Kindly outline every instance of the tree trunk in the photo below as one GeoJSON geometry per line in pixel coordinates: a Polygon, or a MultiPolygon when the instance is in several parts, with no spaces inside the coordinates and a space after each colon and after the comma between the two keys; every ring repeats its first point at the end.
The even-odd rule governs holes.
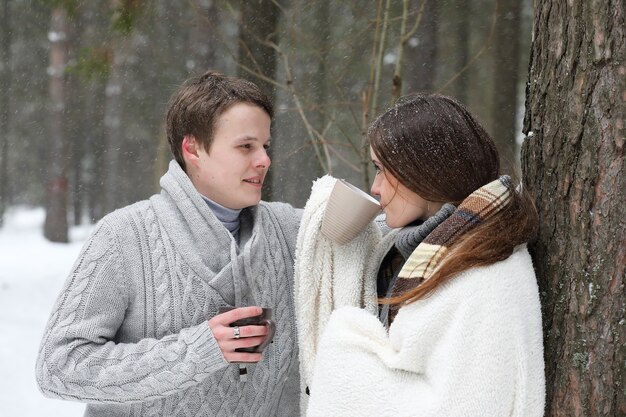
{"type": "Polygon", "coordinates": [[[120,67],[122,61],[119,51],[115,48],[114,56],[106,86],[105,91],[104,128],[105,143],[107,144],[104,156],[105,165],[107,169],[104,176],[105,186],[105,191],[104,212],[107,213],[112,211],[121,206],[121,193],[120,189],[122,178],[119,172],[123,144],[121,136],[122,132],[121,125],[122,112],[121,107],[121,94],[122,88],[121,71],[120,67]]]}
{"type": "Polygon", "coordinates": [[[494,69],[493,125],[492,135],[495,141],[499,151],[501,166],[504,172],[509,173],[518,172],[516,132],[519,60],[520,56],[519,45],[519,36],[521,24],[521,0],[500,0],[496,19],[494,49],[495,62],[494,69]]]}
{"type": "MultiPolygon", "coordinates": [[[[316,69],[312,77],[312,83],[310,87],[313,91],[312,95],[314,112],[312,123],[316,130],[322,134],[324,140],[328,140],[327,125],[329,121],[328,113],[330,109],[329,102],[329,84],[330,72],[329,63],[330,44],[332,35],[330,29],[330,0],[318,0],[312,7],[314,8],[312,16],[317,28],[313,41],[314,50],[317,57],[316,69]]],[[[305,190],[310,183],[310,179],[319,177],[324,175],[321,163],[317,158],[313,157],[314,153],[311,146],[306,146],[304,151],[298,155],[299,162],[298,166],[305,175],[301,176],[299,181],[305,190]]],[[[306,202],[307,193],[301,193],[302,187],[297,191],[303,195],[299,198],[302,207],[306,202]]]]}
{"type": "Polygon", "coordinates": [[[437,36],[439,17],[439,3],[435,0],[413,0],[412,14],[407,26],[411,27],[416,19],[423,2],[426,1],[420,23],[416,33],[409,41],[406,50],[406,68],[404,77],[405,85],[403,93],[429,92],[433,91],[436,74],[436,66],[438,46],[438,36],[437,36]]]}
{"type": "MultiPolygon", "coordinates": [[[[271,101],[275,102],[275,89],[272,84],[263,80],[265,78],[274,80],[276,72],[276,51],[266,43],[270,42],[277,43],[277,26],[279,9],[273,0],[249,0],[241,2],[241,17],[239,28],[239,76],[253,81],[269,96],[271,101]]],[[[272,189],[273,177],[271,169],[266,176],[263,192],[263,199],[272,200],[272,189]]],[[[271,147],[269,153],[270,159],[273,155],[271,147]]]]}
{"type": "Polygon", "coordinates": [[[130,168],[125,165],[132,161],[126,161],[127,147],[122,126],[123,112],[123,104],[122,95],[124,84],[123,67],[127,60],[132,46],[130,35],[115,40],[112,50],[114,55],[109,72],[109,76],[105,90],[104,131],[106,146],[104,157],[106,172],[104,172],[105,206],[105,214],[125,205],[124,194],[125,184],[132,179],[127,174],[130,168]]]}
{"type": "MultiPolygon", "coordinates": [[[[83,186],[83,162],[85,150],[84,142],[91,128],[90,124],[83,123],[84,109],[86,103],[85,98],[92,94],[87,88],[87,84],[81,81],[76,74],[68,74],[65,89],[67,111],[65,120],[66,124],[65,132],[68,145],[70,165],[68,171],[70,187],[72,221],[73,225],[80,225],[83,213],[85,188],[83,186]]],[[[67,53],[68,62],[76,62],[79,58],[76,53],[81,49],[81,42],[84,37],[83,24],[81,20],[81,13],[77,13],[72,16],[71,24],[68,28],[67,53]]]]}
{"type": "Polygon", "coordinates": [[[4,214],[8,206],[8,195],[7,188],[9,171],[7,167],[8,162],[9,122],[10,112],[9,101],[11,81],[11,32],[10,19],[9,0],[2,1],[2,15],[0,21],[0,25],[2,28],[2,43],[0,53],[0,148],[0,227],[2,227],[4,222],[4,214]]]}
{"type": "Polygon", "coordinates": [[[63,7],[57,7],[52,10],[51,27],[49,38],[51,43],[49,72],[50,76],[49,86],[50,102],[49,148],[48,175],[49,181],[47,187],[46,214],[44,226],[44,236],[52,242],[68,242],[67,201],[68,183],[66,175],[66,144],[64,128],[64,119],[66,102],[65,91],[65,68],[67,61],[66,39],[67,35],[67,14],[63,7]]]}
{"type": "Polygon", "coordinates": [[[98,79],[92,82],[91,94],[86,101],[86,118],[93,121],[90,125],[87,137],[86,152],[89,176],[87,183],[86,197],[87,199],[88,215],[91,222],[95,223],[99,220],[107,213],[106,208],[106,162],[107,146],[104,125],[105,115],[106,91],[106,81],[98,79]]]}
{"type": "Polygon", "coordinates": [[[626,0],[608,2],[580,0],[553,0],[536,3],[524,130],[527,136],[522,148],[522,167],[527,187],[534,196],[540,219],[540,236],[531,247],[539,280],[543,311],[547,393],[546,416],[626,416],[626,327],[625,323],[626,247],[626,176],[624,170],[624,153],[626,109],[626,0]]]}
{"type": "MultiPolygon", "coordinates": [[[[330,6],[330,0],[318,0],[310,3],[306,0],[291,4],[301,9],[308,8],[304,16],[300,15],[297,21],[304,30],[315,30],[310,39],[310,50],[298,51],[291,61],[293,79],[301,81],[297,85],[300,99],[307,111],[308,119],[314,129],[324,137],[316,141],[331,140],[326,127],[334,116],[330,96],[329,84],[332,80],[333,74],[329,66],[329,55],[332,40],[330,6]],[[310,60],[300,58],[307,55],[314,58],[310,60]]],[[[317,145],[307,131],[298,114],[296,112],[282,118],[290,118],[291,125],[283,124],[282,135],[277,135],[283,140],[274,153],[280,161],[274,169],[275,173],[282,173],[282,175],[276,175],[272,185],[275,192],[274,198],[279,197],[298,207],[303,207],[308,199],[312,180],[325,174],[320,161],[314,149],[317,145]]]]}
{"type": "Polygon", "coordinates": [[[277,26],[279,10],[272,0],[252,0],[241,2],[241,17],[239,29],[239,62],[242,66],[239,70],[239,76],[253,81],[274,101],[274,86],[260,78],[257,74],[273,80],[276,72],[276,51],[266,43],[277,43],[277,26]]]}
{"type": "Polygon", "coordinates": [[[458,3],[456,9],[457,24],[455,25],[454,34],[456,47],[455,74],[462,71],[451,86],[453,96],[462,103],[468,105],[469,72],[465,67],[468,65],[470,48],[469,42],[470,36],[469,24],[470,20],[467,16],[471,16],[471,2],[463,1],[458,3]]]}
{"type": "MultiPolygon", "coordinates": [[[[151,178],[143,176],[145,170],[136,168],[147,166],[142,156],[135,152],[137,141],[123,122],[137,116],[133,108],[126,108],[125,103],[132,103],[131,99],[136,90],[127,86],[132,84],[133,62],[137,60],[136,51],[138,47],[133,41],[134,31],[141,13],[145,6],[145,2],[138,0],[111,0],[110,5],[113,12],[112,24],[113,30],[110,51],[108,77],[105,89],[104,120],[103,126],[106,145],[104,152],[104,164],[106,168],[104,173],[105,207],[105,214],[135,201],[144,189],[141,182],[152,185],[151,178]]],[[[149,160],[153,162],[155,153],[151,143],[151,148],[143,153],[150,154],[149,160]]]]}
{"type": "Polygon", "coordinates": [[[190,34],[191,40],[191,52],[197,61],[200,74],[209,69],[219,70],[224,71],[218,66],[223,65],[223,58],[218,52],[218,42],[216,34],[219,30],[219,24],[222,17],[218,6],[215,0],[206,0],[198,4],[199,13],[201,14],[198,24],[193,28],[190,34]]]}

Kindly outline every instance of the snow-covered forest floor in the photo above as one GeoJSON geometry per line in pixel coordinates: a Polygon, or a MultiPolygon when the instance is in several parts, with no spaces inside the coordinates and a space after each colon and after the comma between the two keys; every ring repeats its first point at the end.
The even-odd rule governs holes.
{"type": "Polygon", "coordinates": [[[4,226],[0,231],[0,336],[0,415],[6,417],[83,416],[84,404],[45,398],[39,391],[35,381],[35,362],[45,324],[58,294],[84,241],[92,226],[74,227],[70,232],[71,244],[57,244],[49,242],[43,237],[44,210],[40,208],[14,207],[8,211],[4,226]]]}

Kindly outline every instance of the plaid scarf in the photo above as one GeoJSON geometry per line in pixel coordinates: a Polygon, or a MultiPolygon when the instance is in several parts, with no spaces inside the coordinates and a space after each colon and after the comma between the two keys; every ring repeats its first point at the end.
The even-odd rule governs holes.
{"type": "Polygon", "coordinates": [[[489,183],[470,194],[449,217],[435,228],[415,249],[405,263],[399,274],[394,286],[393,295],[397,296],[413,289],[423,282],[431,277],[447,253],[450,246],[461,236],[498,212],[509,203],[511,197],[509,189],[511,182],[510,176],[501,176],[500,178],[489,183]]]}

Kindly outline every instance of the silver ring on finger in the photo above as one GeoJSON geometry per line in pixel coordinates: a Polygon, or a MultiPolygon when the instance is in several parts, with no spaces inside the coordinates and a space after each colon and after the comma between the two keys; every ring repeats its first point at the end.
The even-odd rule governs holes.
{"type": "Polygon", "coordinates": [[[237,326],[236,325],[233,329],[234,339],[239,339],[240,337],[240,328],[237,326]]]}

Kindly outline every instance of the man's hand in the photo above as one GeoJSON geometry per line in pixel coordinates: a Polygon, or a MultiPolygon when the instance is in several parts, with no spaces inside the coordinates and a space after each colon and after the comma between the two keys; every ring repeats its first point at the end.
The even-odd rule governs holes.
{"type": "Polygon", "coordinates": [[[241,319],[258,316],[262,314],[262,308],[255,306],[249,307],[240,307],[215,316],[207,322],[225,358],[229,362],[258,362],[262,357],[262,353],[236,352],[234,349],[252,347],[260,345],[263,341],[268,332],[267,326],[263,325],[252,325],[237,327],[230,327],[231,323],[241,319]]]}

